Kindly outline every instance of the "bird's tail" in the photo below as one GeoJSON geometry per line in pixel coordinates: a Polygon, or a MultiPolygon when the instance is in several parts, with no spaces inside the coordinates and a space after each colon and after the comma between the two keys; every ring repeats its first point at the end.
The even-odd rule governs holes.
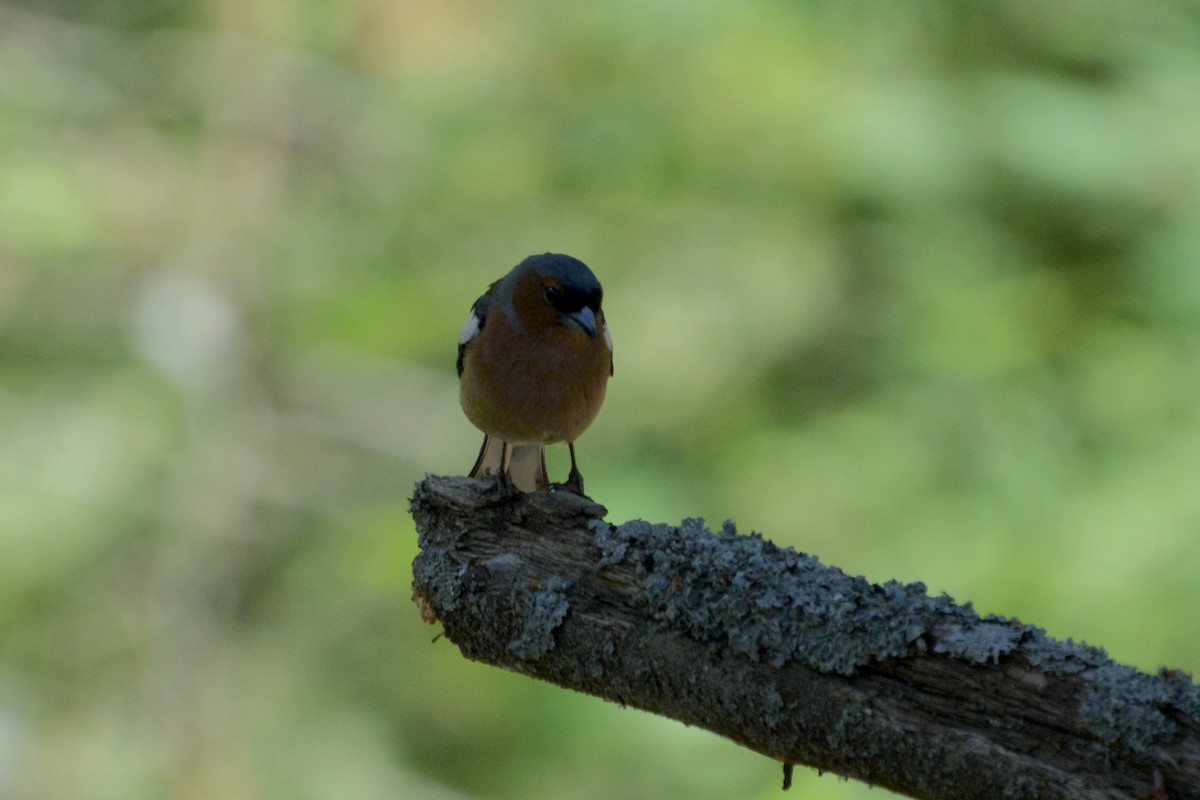
{"type": "Polygon", "coordinates": [[[513,445],[493,437],[485,435],[477,460],[469,474],[473,478],[483,478],[487,473],[500,474],[502,469],[506,469],[512,484],[522,492],[533,492],[547,489],[549,484],[544,455],[544,446],[539,444],[527,444],[513,445]]]}

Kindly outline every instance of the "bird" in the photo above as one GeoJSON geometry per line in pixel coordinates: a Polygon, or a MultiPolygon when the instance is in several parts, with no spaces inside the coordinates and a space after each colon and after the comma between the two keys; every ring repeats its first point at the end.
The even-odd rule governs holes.
{"type": "Polygon", "coordinates": [[[459,336],[457,366],[460,383],[460,403],[469,421],[485,435],[470,477],[479,479],[493,473],[503,493],[524,493],[560,488],[586,498],[573,444],[598,415],[613,368],[612,340],[602,308],[603,289],[592,271],[580,260],[561,253],[546,253],[527,257],[489,288],[473,305],[459,336]],[[566,483],[550,485],[545,464],[545,446],[567,442],[571,464],[566,483]]]}

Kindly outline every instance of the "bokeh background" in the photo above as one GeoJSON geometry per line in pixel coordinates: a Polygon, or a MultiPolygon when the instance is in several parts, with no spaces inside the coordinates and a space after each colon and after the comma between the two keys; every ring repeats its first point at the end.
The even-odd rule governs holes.
{"type": "MultiPolygon", "coordinates": [[[[779,766],[707,733],[466,661],[419,618],[409,594],[415,539],[406,499],[422,474],[465,472],[480,440],[457,408],[454,341],[472,300],[526,254],[556,249],[585,259],[604,282],[617,363],[605,410],[577,448],[590,490],[614,520],[728,519],[872,580],[903,579],[1094,644],[1138,668],[1200,670],[1200,7],[1185,0],[723,2],[492,0],[22,0],[0,3],[0,797],[9,798],[779,798],[779,766]]],[[[888,793],[800,769],[796,797],[881,798],[888,793]]]]}

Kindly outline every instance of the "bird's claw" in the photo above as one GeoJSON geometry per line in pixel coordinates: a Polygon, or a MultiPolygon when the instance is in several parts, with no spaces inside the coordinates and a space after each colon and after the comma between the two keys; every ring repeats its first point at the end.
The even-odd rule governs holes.
{"type": "Polygon", "coordinates": [[[486,480],[490,479],[484,491],[487,495],[491,495],[496,502],[504,502],[513,499],[523,493],[515,485],[506,471],[493,472],[489,468],[482,477],[486,480]]]}
{"type": "Polygon", "coordinates": [[[550,486],[555,491],[566,491],[588,500],[592,500],[584,493],[584,488],[583,477],[577,469],[573,468],[569,474],[567,480],[562,483],[555,483],[550,486]]]}

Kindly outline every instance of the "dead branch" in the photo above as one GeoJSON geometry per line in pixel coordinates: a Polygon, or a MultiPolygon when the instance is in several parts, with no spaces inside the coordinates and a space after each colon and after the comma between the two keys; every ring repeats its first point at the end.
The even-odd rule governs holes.
{"type": "Polygon", "coordinates": [[[1113,662],[1099,648],[1051,639],[1043,630],[1012,619],[984,617],[946,596],[929,596],[922,584],[873,584],[755,535],[738,535],[731,524],[714,534],[692,519],[677,527],[636,521],[615,527],[603,521],[604,507],[566,493],[539,493],[503,500],[491,485],[469,479],[428,476],[411,499],[422,550],[414,562],[414,594],[427,618],[436,618],[464,656],[699,726],[773,758],[852,777],[918,798],[1022,798],[1094,800],[1200,797],[1200,690],[1185,673],[1165,670],[1153,676],[1113,662]]]}

